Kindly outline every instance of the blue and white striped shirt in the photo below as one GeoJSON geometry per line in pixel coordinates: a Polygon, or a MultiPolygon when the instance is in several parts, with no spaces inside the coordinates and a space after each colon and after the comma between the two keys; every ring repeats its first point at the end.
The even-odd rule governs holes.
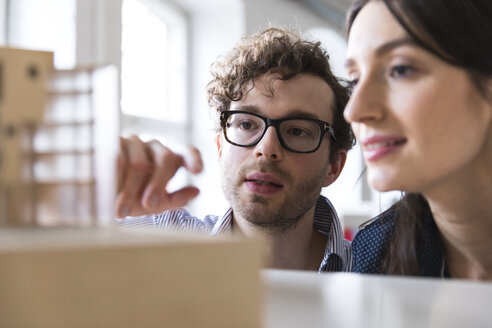
{"type": "MultiPolygon", "coordinates": [[[[159,214],[148,216],[118,220],[119,225],[125,229],[150,230],[178,230],[184,232],[202,233],[212,235],[231,233],[233,220],[232,211],[230,207],[223,216],[208,215],[203,218],[203,220],[193,216],[184,209],[176,209],[163,212],[159,214]]],[[[337,214],[331,203],[327,198],[320,196],[316,205],[314,217],[314,229],[328,237],[324,257],[319,268],[318,272],[332,272],[343,271],[350,272],[352,268],[352,258],[350,242],[343,238],[343,231],[337,214]]]]}

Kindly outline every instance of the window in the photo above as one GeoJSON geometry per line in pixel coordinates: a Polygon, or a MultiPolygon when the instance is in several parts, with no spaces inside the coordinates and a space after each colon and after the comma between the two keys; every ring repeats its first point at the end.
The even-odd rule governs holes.
{"type": "MultiPolygon", "coordinates": [[[[182,150],[184,146],[190,143],[191,134],[189,133],[188,112],[186,101],[187,59],[186,45],[187,41],[187,33],[185,16],[180,9],[165,1],[145,0],[123,0],[122,6],[121,77],[121,134],[125,136],[131,134],[136,134],[144,140],[155,139],[159,140],[164,144],[174,150],[182,150]]],[[[176,189],[190,179],[186,172],[181,170],[168,186],[169,190],[176,189]]]]}
{"type": "Polygon", "coordinates": [[[56,0],[17,0],[13,1],[8,1],[8,6],[6,6],[8,13],[7,43],[9,46],[29,49],[52,51],[55,53],[54,62],[55,68],[60,69],[71,68],[75,65],[76,19],[76,0],[66,0],[62,1],[56,0]]]}
{"type": "Polygon", "coordinates": [[[185,124],[187,117],[185,94],[186,80],[186,23],[183,15],[177,9],[162,1],[158,3],[147,0],[124,0],[122,7],[122,67],[121,82],[122,86],[121,105],[123,114],[139,117],[154,119],[181,124],[185,124]]]}

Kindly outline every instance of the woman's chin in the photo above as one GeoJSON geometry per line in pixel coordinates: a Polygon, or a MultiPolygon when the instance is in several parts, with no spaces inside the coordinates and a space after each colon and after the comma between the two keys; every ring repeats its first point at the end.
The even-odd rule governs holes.
{"type": "Polygon", "coordinates": [[[386,192],[398,190],[402,190],[401,185],[392,177],[380,171],[376,172],[368,169],[368,177],[367,177],[369,185],[374,189],[379,192],[386,192]]]}

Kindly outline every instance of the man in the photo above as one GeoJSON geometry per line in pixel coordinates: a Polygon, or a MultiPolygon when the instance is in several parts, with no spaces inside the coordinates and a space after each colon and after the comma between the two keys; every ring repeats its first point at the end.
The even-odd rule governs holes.
{"type": "Polygon", "coordinates": [[[222,189],[231,207],[223,216],[208,216],[201,220],[193,217],[184,210],[175,208],[184,205],[199,193],[195,187],[187,187],[170,194],[164,188],[181,166],[193,173],[201,172],[202,164],[198,151],[192,148],[186,156],[176,154],[155,141],[144,143],[134,136],[123,140],[120,162],[120,181],[117,210],[120,217],[153,214],[149,217],[122,220],[122,225],[129,227],[151,227],[155,229],[179,228],[186,231],[198,231],[214,234],[236,231],[245,235],[263,235],[269,241],[271,262],[268,267],[274,268],[327,271],[351,271],[350,245],[342,236],[342,230],[336,213],[328,199],[320,196],[321,188],[328,186],[336,180],[343,168],[348,150],[352,147],[354,140],[350,127],[343,119],[343,110],[348,98],[348,92],[331,72],[326,52],[316,43],[304,40],[296,33],[276,28],[270,28],[254,36],[244,39],[227,55],[212,66],[213,79],[207,87],[210,106],[217,111],[217,143],[221,173],[222,189]]]}

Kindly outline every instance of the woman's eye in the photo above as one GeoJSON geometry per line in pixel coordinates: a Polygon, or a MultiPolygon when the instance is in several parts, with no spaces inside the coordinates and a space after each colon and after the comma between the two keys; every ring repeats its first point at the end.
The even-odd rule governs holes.
{"type": "Polygon", "coordinates": [[[391,66],[390,75],[392,77],[397,78],[406,77],[413,73],[415,71],[414,70],[411,66],[401,65],[397,65],[392,67],[391,66]]]}
{"type": "Polygon", "coordinates": [[[352,79],[348,81],[349,86],[352,88],[354,88],[357,84],[359,80],[358,78],[354,78],[356,79],[352,79]]]}

